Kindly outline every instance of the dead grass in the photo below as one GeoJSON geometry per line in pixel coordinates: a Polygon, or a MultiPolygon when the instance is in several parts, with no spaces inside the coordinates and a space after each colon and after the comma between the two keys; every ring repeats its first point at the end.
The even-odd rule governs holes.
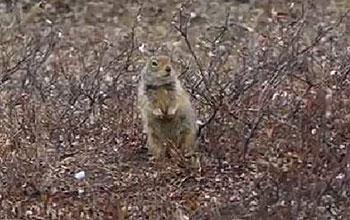
{"type": "Polygon", "coordinates": [[[0,125],[0,219],[216,219],[350,219],[349,199],[350,169],[350,98],[349,14],[346,9],[347,1],[333,1],[328,4],[303,3],[284,1],[259,2],[254,4],[239,4],[234,1],[70,1],[50,0],[33,14],[33,5],[18,1],[16,6],[0,4],[0,125]],[[136,90],[139,72],[145,58],[153,53],[168,53],[172,55],[185,87],[190,92],[200,120],[205,124],[201,131],[199,153],[202,167],[196,171],[178,166],[174,162],[154,163],[147,151],[136,104],[136,90]],[[83,170],[86,175],[80,179],[74,175],[83,170]]]}

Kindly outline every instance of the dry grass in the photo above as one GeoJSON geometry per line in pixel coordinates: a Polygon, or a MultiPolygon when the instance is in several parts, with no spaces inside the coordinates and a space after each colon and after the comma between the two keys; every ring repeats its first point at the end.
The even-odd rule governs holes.
{"type": "Polygon", "coordinates": [[[251,4],[220,0],[212,1],[89,1],[47,0],[46,4],[36,9],[33,3],[0,3],[0,202],[0,219],[242,219],[350,219],[350,98],[350,26],[349,1],[323,1],[304,3],[284,1],[261,1],[251,4]],[[170,162],[154,163],[147,151],[136,104],[136,90],[139,72],[145,58],[154,53],[167,53],[172,55],[184,85],[190,93],[200,119],[205,125],[201,131],[199,153],[201,160],[201,170],[191,170],[170,162]],[[85,172],[85,178],[77,179],[74,175],[81,171],[85,172]]]}

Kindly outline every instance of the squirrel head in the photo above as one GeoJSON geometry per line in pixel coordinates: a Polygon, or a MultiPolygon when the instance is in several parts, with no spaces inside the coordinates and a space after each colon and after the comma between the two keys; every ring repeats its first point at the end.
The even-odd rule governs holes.
{"type": "Polygon", "coordinates": [[[171,65],[171,61],[170,57],[163,55],[159,55],[161,56],[154,56],[149,59],[147,64],[148,74],[152,74],[153,77],[160,78],[167,78],[174,75],[174,73],[173,69],[171,65]]]}

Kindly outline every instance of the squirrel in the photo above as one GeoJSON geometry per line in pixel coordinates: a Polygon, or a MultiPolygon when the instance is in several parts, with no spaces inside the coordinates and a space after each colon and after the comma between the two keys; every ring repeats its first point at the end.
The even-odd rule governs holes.
{"type": "Polygon", "coordinates": [[[144,131],[147,135],[147,145],[154,157],[159,159],[167,157],[187,158],[193,156],[196,149],[197,128],[195,112],[191,104],[189,95],[183,88],[178,78],[177,73],[173,70],[170,57],[163,55],[151,57],[146,63],[141,72],[141,77],[138,89],[138,105],[141,115],[144,131]]]}

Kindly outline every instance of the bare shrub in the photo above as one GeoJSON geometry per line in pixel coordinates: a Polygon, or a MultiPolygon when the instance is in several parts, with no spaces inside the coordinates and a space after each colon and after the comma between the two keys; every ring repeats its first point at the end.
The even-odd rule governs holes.
{"type": "Polygon", "coordinates": [[[349,13],[346,9],[347,1],[333,3],[328,5],[282,1],[239,3],[232,1],[152,1],[142,3],[137,1],[73,2],[53,0],[48,2],[29,20],[24,20],[32,10],[20,9],[26,5],[23,1],[6,5],[1,4],[0,57],[0,218],[127,219],[349,219],[350,104],[349,75],[349,13]],[[172,56],[183,83],[193,99],[201,123],[200,144],[201,166],[197,173],[170,163],[156,164],[149,158],[136,105],[136,89],[139,71],[146,56],[165,51],[172,56]],[[74,175],[84,170],[82,180],[74,175]]]}

